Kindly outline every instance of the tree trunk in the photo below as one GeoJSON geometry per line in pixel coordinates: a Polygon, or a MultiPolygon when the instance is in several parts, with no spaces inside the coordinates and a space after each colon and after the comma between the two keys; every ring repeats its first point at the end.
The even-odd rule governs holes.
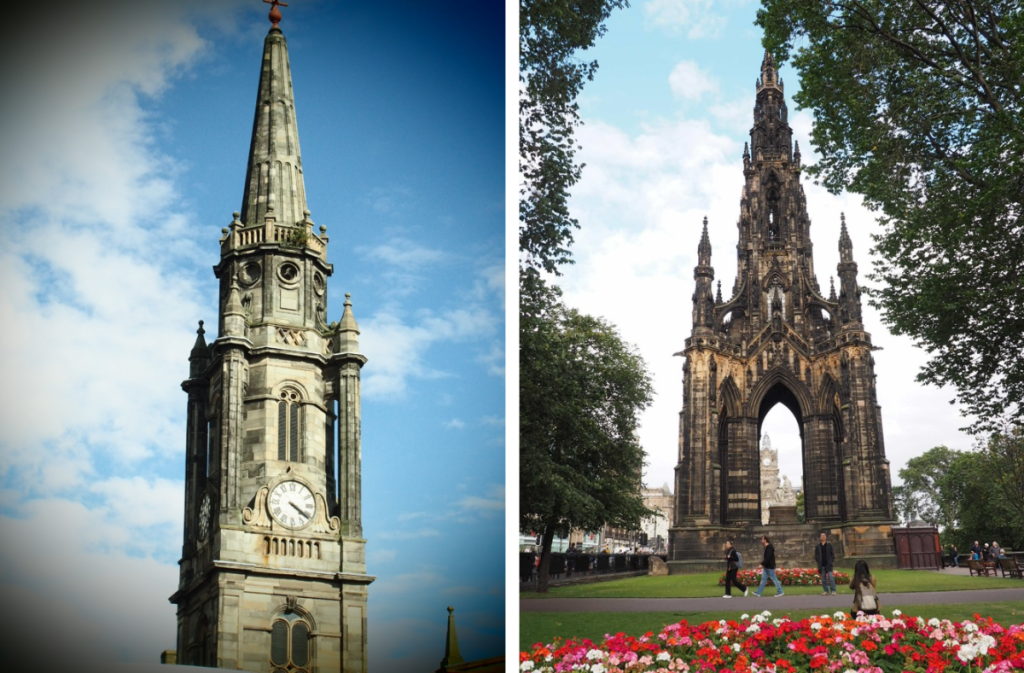
{"type": "Polygon", "coordinates": [[[542,538],[542,548],[538,570],[537,593],[546,593],[548,589],[550,556],[554,538],[555,526],[549,524],[545,526],[542,538]]]}

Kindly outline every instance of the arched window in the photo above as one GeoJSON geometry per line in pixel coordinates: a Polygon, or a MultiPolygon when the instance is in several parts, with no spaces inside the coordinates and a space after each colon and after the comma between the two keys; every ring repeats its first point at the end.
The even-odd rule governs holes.
{"type": "Polygon", "coordinates": [[[309,626],[297,613],[289,611],[282,614],[272,623],[270,660],[272,667],[272,673],[308,673],[310,662],[310,631],[309,626]]]}
{"type": "Polygon", "coordinates": [[[278,460],[296,462],[301,459],[300,443],[302,434],[301,422],[302,418],[300,396],[295,390],[287,388],[281,391],[278,406],[278,460]]]}

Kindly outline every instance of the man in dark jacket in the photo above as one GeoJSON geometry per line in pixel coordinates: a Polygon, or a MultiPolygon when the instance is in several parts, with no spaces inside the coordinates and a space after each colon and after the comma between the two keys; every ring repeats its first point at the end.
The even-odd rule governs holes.
{"type": "Polygon", "coordinates": [[[834,553],[831,543],[827,542],[827,538],[826,533],[822,532],[819,537],[819,543],[815,548],[815,558],[822,581],[823,595],[836,594],[836,586],[833,573],[834,553]]]}
{"type": "Polygon", "coordinates": [[[782,586],[776,575],[775,568],[776,568],[775,551],[773,546],[767,536],[762,536],[762,542],[764,549],[764,555],[761,564],[763,569],[760,583],[758,588],[753,595],[760,598],[768,580],[770,578],[774,584],[777,592],[776,597],[785,595],[782,586]]]}

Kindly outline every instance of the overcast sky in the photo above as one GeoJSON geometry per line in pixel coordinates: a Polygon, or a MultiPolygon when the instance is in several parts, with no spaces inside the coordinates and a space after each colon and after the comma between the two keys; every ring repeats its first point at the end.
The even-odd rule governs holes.
{"type": "MultiPolygon", "coordinates": [[[[650,486],[673,485],[678,452],[678,415],[682,405],[681,358],[675,358],[690,332],[694,269],[703,216],[708,216],[715,274],[727,294],[735,277],[743,145],[749,138],[757,79],[763,55],[760,29],[753,25],[758,1],[642,0],[614,13],[596,47],[580,56],[601,63],[595,80],[587,84],[579,104],[585,125],[578,131],[584,175],[572,194],[571,211],[581,224],[572,250],[576,264],[565,268],[561,283],[568,304],[614,322],[626,340],[636,345],[653,375],[656,393],[654,404],[642,417],[641,440],[649,458],[644,481],[650,486]]],[[[966,424],[949,402],[952,392],[920,386],[914,378],[927,356],[906,338],[890,336],[876,311],[865,305],[864,324],[881,351],[874,353],[886,451],[894,478],[909,459],[939,444],[968,450],[972,440],[957,429],[966,424]]],[[[840,212],[845,212],[861,284],[869,284],[871,235],[880,229],[857,195],[833,196],[804,177],[813,243],[815,271],[825,293],[839,261],[840,212]]],[[[797,486],[803,481],[795,417],[779,404],[767,416],[763,429],[779,452],[781,472],[797,486]]],[[[809,111],[797,111],[792,99],[800,84],[795,70],[787,66],[779,71],[785,83],[790,122],[807,165],[816,160],[808,138],[813,122],[809,111]]]]}
{"type": "MultiPolygon", "coordinates": [[[[198,319],[215,326],[218,235],[241,203],[268,5],[255,0],[212,2],[23,3],[6,13],[0,86],[0,367],[8,384],[0,415],[0,603],[19,606],[17,629],[6,619],[0,650],[45,636],[51,655],[152,663],[175,644],[175,608],[167,600],[177,587],[181,542],[186,398],[181,389],[198,319]]],[[[492,657],[503,650],[504,392],[504,30],[501,4],[449,2],[427,8],[416,2],[341,3],[292,0],[281,23],[289,45],[307,197],[315,224],[329,227],[329,320],[340,320],[344,292],[350,292],[369,362],[363,370],[363,513],[370,575],[369,632],[371,671],[433,670],[443,656],[448,604],[454,606],[463,656],[492,657]]]]}

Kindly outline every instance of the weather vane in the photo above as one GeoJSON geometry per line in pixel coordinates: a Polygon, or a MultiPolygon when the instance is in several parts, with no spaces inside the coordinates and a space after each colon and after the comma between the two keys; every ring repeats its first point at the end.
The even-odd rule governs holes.
{"type": "Polygon", "coordinates": [[[279,23],[282,19],[282,15],[277,6],[282,6],[286,7],[289,5],[279,0],[262,0],[266,3],[272,4],[272,7],[268,17],[272,24],[272,27],[277,28],[279,23]]]}

